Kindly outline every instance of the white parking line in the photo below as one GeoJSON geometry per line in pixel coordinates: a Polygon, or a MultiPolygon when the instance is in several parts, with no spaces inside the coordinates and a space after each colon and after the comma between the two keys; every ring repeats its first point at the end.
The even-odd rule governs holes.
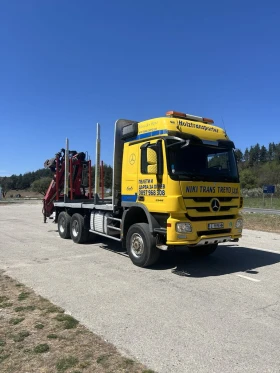
{"type": "Polygon", "coordinates": [[[279,254],[280,256],[280,252],[275,250],[264,249],[251,246],[246,246],[249,248],[254,249],[259,251],[268,252],[276,254],[279,254]]]}
{"type": "Polygon", "coordinates": [[[246,276],[240,274],[236,274],[236,276],[249,280],[255,282],[260,282],[260,280],[256,279],[246,276]]]}

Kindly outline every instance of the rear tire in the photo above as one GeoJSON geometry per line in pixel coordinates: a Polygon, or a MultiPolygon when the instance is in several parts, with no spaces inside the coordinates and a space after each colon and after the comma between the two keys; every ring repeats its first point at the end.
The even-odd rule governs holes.
{"type": "Polygon", "coordinates": [[[141,267],[145,267],[149,266],[153,264],[158,260],[160,253],[159,249],[156,248],[156,239],[152,236],[147,223],[138,223],[131,226],[128,231],[126,241],[126,245],[129,256],[132,262],[137,266],[141,267]]]}
{"type": "Polygon", "coordinates": [[[208,245],[192,247],[188,247],[189,251],[194,255],[199,256],[207,256],[212,254],[217,249],[218,245],[219,244],[212,244],[208,245]]]}
{"type": "Polygon", "coordinates": [[[89,232],[85,225],[84,217],[80,214],[79,213],[75,213],[72,217],[71,219],[70,230],[71,237],[74,242],[80,244],[86,242],[88,238],[89,234],[89,232]]]}
{"type": "Polygon", "coordinates": [[[71,217],[67,212],[63,211],[59,214],[57,223],[58,225],[58,231],[61,238],[65,239],[69,239],[70,237],[70,225],[71,217]]]}

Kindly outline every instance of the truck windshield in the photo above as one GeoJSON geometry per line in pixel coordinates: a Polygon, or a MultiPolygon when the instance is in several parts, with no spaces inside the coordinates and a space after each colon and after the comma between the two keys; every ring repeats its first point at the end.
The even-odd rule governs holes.
{"type": "Polygon", "coordinates": [[[233,148],[217,147],[199,144],[200,145],[183,142],[177,142],[173,140],[166,140],[166,145],[168,172],[171,178],[179,180],[201,180],[205,181],[238,182],[239,180],[233,148]]]}

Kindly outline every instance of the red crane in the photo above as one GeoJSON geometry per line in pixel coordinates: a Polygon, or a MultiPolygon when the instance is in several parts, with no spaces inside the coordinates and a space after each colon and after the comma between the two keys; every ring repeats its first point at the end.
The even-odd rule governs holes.
{"type": "Polygon", "coordinates": [[[83,152],[69,151],[68,163],[68,187],[70,183],[69,190],[65,192],[64,184],[65,174],[65,149],[62,149],[54,158],[46,160],[44,164],[44,168],[49,168],[53,173],[53,179],[43,199],[43,208],[44,222],[46,222],[46,218],[51,216],[54,210],[53,201],[78,200],[87,200],[92,198],[91,185],[91,161],[86,159],[86,154],[83,152]]]}

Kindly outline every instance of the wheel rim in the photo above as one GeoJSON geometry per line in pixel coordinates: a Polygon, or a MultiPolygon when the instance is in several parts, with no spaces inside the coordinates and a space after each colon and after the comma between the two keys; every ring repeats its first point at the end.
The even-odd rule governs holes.
{"type": "Polygon", "coordinates": [[[75,219],[72,224],[72,233],[74,237],[77,237],[79,233],[79,225],[77,221],[75,219]]]}
{"type": "Polygon", "coordinates": [[[132,253],[134,257],[139,258],[141,257],[144,252],[144,243],[142,237],[137,233],[133,233],[131,237],[130,242],[131,253],[132,253]]]}
{"type": "Polygon", "coordinates": [[[61,233],[64,233],[66,226],[66,222],[64,216],[62,219],[61,217],[60,224],[59,228],[61,233]]]}

